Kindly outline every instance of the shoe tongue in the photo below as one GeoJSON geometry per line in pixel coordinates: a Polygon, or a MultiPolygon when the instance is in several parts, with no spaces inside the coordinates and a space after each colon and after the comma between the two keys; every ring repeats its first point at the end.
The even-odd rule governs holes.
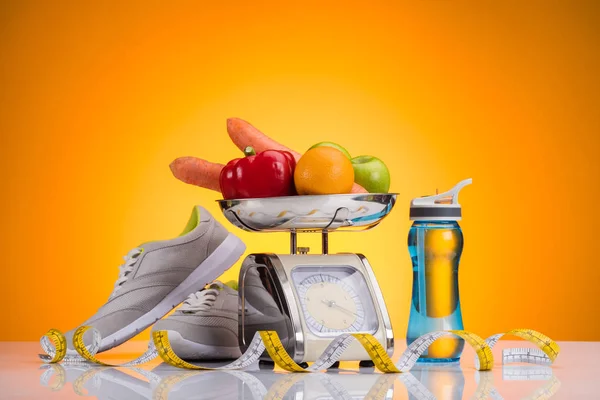
{"type": "Polygon", "coordinates": [[[187,223],[183,231],[179,236],[183,236],[191,232],[199,226],[202,222],[206,222],[210,220],[210,214],[200,206],[194,206],[194,207],[187,223]]]}
{"type": "Polygon", "coordinates": [[[207,289],[216,289],[220,291],[233,292],[237,292],[238,288],[237,282],[233,280],[223,283],[220,281],[216,280],[211,283],[211,284],[207,286],[207,289]]]}

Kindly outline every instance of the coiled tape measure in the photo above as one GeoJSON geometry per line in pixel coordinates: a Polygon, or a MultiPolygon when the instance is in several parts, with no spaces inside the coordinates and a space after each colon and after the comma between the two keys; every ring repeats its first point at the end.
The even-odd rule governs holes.
{"type": "Polygon", "coordinates": [[[222,367],[206,367],[188,363],[177,356],[170,345],[167,331],[154,331],[146,352],[138,358],[123,364],[108,364],[95,357],[100,346],[101,336],[95,328],[87,326],[77,328],[73,336],[73,345],[79,355],[67,355],[67,344],[65,336],[59,330],[51,329],[41,338],[40,343],[46,354],[39,357],[45,363],[57,363],[61,361],[68,363],[90,362],[105,366],[120,366],[129,367],[143,364],[159,356],[165,362],[175,367],[196,370],[236,370],[243,369],[258,361],[265,349],[275,364],[285,371],[294,372],[315,372],[327,369],[341,358],[343,353],[353,341],[358,341],[364,348],[378,370],[384,373],[393,373],[408,372],[432,343],[443,336],[457,336],[465,340],[475,351],[475,368],[480,371],[492,370],[494,361],[492,349],[503,335],[514,335],[535,344],[537,348],[521,348],[504,350],[502,359],[503,363],[519,362],[550,366],[558,356],[560,349],[557,343],[542,333],[529,329],[515,329],[505,333],[493,335],[485,340],[473,333],[464,330],[440,331],[425,334],[414,341],[404,352],[396,364],[392,361],[383,347],[372,335],[362,333],[342,334],[334,338],[318,359],[307,368],[300,366],[289,356],[275,331],[260,331],[255,334],[248,348],[240,358],[222,367]],[[89,331],[93,334],[91,345],[86,346],[83,339],[84,334],[89,331]]]}

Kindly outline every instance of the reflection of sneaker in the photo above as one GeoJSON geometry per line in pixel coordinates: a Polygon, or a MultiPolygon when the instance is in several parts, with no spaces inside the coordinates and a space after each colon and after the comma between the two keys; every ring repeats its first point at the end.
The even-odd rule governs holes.
{"type": "Polygon", "coordinates": [[[281,312],[270,291],[274,291],[274,285],[266,275],[262,277],[257,267],[251,267],[246,270],[244,278],[244,286],[246,293],[246,300],[255,308],[259,310],[262,314],[276,317],[281,316],[281,312]]]}
{"type": "MultiPolygon", "coordinates": [[[[228,372],[220,371],[199,371],[187,370],[187,371],[168,369],[160,371],[160,366],[151,371],[163,378],[159,385],[154,388],[154,398],[174,400],[234,400],[243,398],[250,399],[260,399],[264,397],[245,396],[244,384],[235,375],[228,372]]],[[[244,373],[240,371],[229,371],[236,373],[244,373]]]]}
{"type": "MultiPolygon", "coordinates": [[[[40,378],[40,382],[43,386],[50,387],[53,391],[64,390],[64,386],[68,381],[77,395],[84,396],[93,396],[99,399],[115,400],[122,399],[133,400],[137,399],[142,400],[152,399],[152,391],[151,382],[139,379],[129,374],[113,368],[95,367],[90,364],[73,365],[65,364],[46,364],[44,373],[40,378]]],[[[135,372],[155,377],[156,382],[161,378],[148,371],[136,369],[135,372]]]]}
{"type": "Polygon", "coordinates": [[[152,390],[149,382],[135,377],[129,374],[113,368],[106,368],[101,370],[87,381],[84,387],[88,390],[88,395],[94,396],[99,400],[148,400],[152,399],[152,390]]]}
{"type": "Polygon", "coordinates": [[[290,340],[293,336],[290,332],[292,331],[291,322],[288,316],[283,314],[277,304],[273,297],[274,285],[266,275],[261,277],[261,274],[256,267],[251,267],[246,270],[244,278],[245,308],[245,314],[243,320],[244,341],[248,345],[252,339],[256,331],[265,330],[269,330],[276,331],[284,347],[289,350],[290,340]]]}
{"type": "MultiPolygon", "coordinates": [[[[184,231],[180,236],[172,240],[149,242],[131,251],[125,258],[125,262],[120,268],[120,273],[108,302],[100,308],[94,316],[82,324],[94,326],[103,337],[100,351],[105,351],[126,341],[157,321],[178,305],[190,294],[201,289],[233,265],[245,251],[245,246],[241,240],[228,231],[203,208],[196,206],[184,231]]],[[[71,348],[73,331],[67,332],[67,342],[71,348]]],[[[92,339],[89,331],[84,339],[87,344],[92,339]]]]}
{"type": "Polygon", "coordinates": [[[191,360],[214,360],[239,358],[241,354],[238,343],[238,292],[230,287],[219,282],[215,281],[207,288],[189,296],[175,313],[155,324],[152,331],[163,330],[168,331],[168,338],[174,352],[181,358],[191,360]]]}
{"type": "Polygon", "coordinates": [[[89,370],[95,368],[90,364],[66,364],[52,363],[50,364],[43,364],[39,369],[44,371],[40,377],[40,385],[48,388],[54,391],[62,390],[67,382],[72,383],[89,370]]]}

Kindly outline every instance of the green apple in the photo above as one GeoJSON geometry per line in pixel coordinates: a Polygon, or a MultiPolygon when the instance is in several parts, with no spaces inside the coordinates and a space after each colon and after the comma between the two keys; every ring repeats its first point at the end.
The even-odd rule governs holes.
{"type": "Polygon", "coordinates": [[[363,187],[370,193],[388,193],[390,185],[390,174],[386,165],[379,159],[372,156],[365,155],[356,157],[351,160],[353,166],[355,178],[355,182],[363,187]]]}
{"type": "Polygon", "coordinates": [[[309,150],[313,149],[313,148],[326,146],[334,148],[340,151],[349,159],[351,159],[351,156],[349,152],[343,147],[342,146],[332,142],[320,142],[307,149],[309,150]]]}

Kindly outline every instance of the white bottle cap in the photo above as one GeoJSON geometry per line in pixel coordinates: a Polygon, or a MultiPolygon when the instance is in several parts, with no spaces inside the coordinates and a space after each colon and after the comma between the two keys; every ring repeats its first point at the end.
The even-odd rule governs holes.
{"type": "Polygon", "coordinates": [[[460,190],[467,185],[472,183],[472,179],[470,178],[460,182],[453,188],[449,191],[436,195],[416,198],[411,201],[410,212],[410,220],[419,221],[460,221],[462,216],[460,204],[458,202],[458,195],[460,190]]]}

